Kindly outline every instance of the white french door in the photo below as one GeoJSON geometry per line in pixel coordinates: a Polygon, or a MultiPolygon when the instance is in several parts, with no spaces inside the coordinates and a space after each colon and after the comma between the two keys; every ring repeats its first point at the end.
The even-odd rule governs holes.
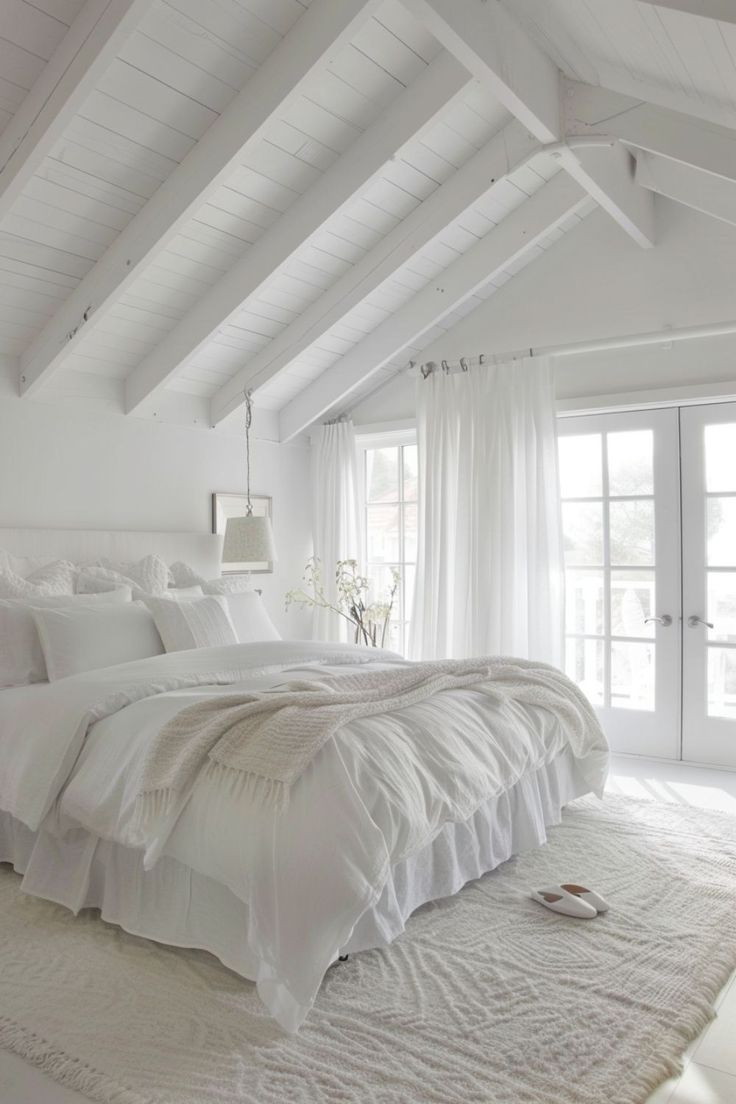
{"type": "Polygon", "coordinates": [[[689,761],[736,767],[736,402],[681,409],[682,496],[684,521],[682,547],[683,582],[683,707],[682,757],[689,761]]]}
{"type": "Polygon", "coordinates": [[[558,431],[566,572],[566,670],[593,702],[614,751],[736,768],[736,402],[560,419],[558,431]]]}

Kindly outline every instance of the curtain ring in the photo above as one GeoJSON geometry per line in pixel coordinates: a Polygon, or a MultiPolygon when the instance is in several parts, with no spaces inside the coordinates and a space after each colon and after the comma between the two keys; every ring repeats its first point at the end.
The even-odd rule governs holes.
{"type": "Polygon", "coordinates": [[[468,364],[466,358],[461,357],[460,360],[460,365],[463,372],[467,372],[468,370],[468,364]]]}
{"type": "Polygon", "coordinates": [[[481,353],[479,357],[479,365],[481,366],[484,364],[485,360],[485,354],[481,353]]]}
{"type": "Polygon", "coordinates": [[[442,370],[445,374],[449,374],[450,368],[449,364],[447,360],[443,359],[441,365],[442,370]]]}
{"type": "Polygon", "coordinates": [[[431,375],[433,371],[436,366],[434,362],[430,361],[420,366],[420,370],[422,377],[426,380],[431,375]]]}

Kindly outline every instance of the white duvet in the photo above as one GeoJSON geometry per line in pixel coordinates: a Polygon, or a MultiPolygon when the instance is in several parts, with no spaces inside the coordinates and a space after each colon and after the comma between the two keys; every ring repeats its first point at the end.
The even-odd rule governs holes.
{"type": "MultiPolygon", "coordinates": [[[[325,972],[349,938],[358,920],[380,897],[391,866],[429,843],[447,820],[466,819],[483,801],[511,787],[527,771],[541,766],[569,747],[592,791],[601,792],[608,754],[601,728],[591,722],[575,738],[545,709],[495,701],[475,687],[444,692],[396,713],[350,722],[322,749],[293,788],[289,807],[282,812],[238,800],[202,773],[183,812],[161,843],[161,852],[227,886],[247,906],[249,921],[243,935],[259,968],[255,981],[266,1006],[286,1030],[296,1030],[310,1009],[325,972]]],[[[316,677],[326,667],[337,672],[348,664],[396,665],[406,662],[391,653],[337,645],[277,641],[169,654],[69,678],[0,693],[0,807],[30,826],[64,833],[81,825],[96,836],[140,847],[132,825],[144,751],[157,730],[177,712],[201,697],[275,685],[298,669],[300,678],[316,677]]]]}

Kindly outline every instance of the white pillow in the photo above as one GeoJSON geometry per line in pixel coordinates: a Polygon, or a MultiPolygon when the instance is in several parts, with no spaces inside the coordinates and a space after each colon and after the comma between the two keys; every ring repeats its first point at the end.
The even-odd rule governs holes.
{"type": "Polygon", "coordinates": [[[279,632],[273,624],[262,600],[261,595],[254,591],[249,592],[224,595],[224,600],[235,630],[238,642],[243,643],[281,639],[279,632]]]}
{"type": "Polygon", "coordinates": [[[107,607],[103,604],[71,606],[55,609],[36,609],[32,610],[44,654],[49,680],[53,681],[88,671],[162,654],[164,649],[152,616],[143,603],[130,602],[123,605],[107,607]]]}
{"type": "Polygon", "coordinates": [[[234,644],[238,642],[236,632],[223,597],[204,597],[180,601],[175,601],[170,598],[148,599],[146,605],[153,615],[158,630],[167,652],[234,644]]]}
{"type": "Polygon", "coordinates": [[[0,598],[12,599],[17,598],[49,597],[59,595],[74,595],[77,569],[71,562],[59,560],[36,569],[26,577],[22,577],[10,568],[0,571],[0,598]]]}
{"type": "Polygon", "coordinates": [[[0,687],[20,686],[46,681],[48,676],[42,648],[32,613],[33,608],[54,608],[107,605],[131,602],[130,588],[122,588],[116,591],[89,597],[64,596],[34,599],[30,602],[25,600],[0,600],[0,687]]]}
{"type": "Polygon", "coordinates": [[[193,585],[202,585],[207,581],[191,567],[182,561],[178,561],[170,565],[169,570],[169,575],[170,585],[177,588],[187,587],[193,585]]]}
{"type": "Polygon", "coordinates": [[[39,568],[47,565],[50,561],[48,557],[19,557],[3,549],[0,549],[0,571],[5,571],[9,570],[24,578],[39,568]]]}
{"type": "Polygon", "coordinates": [[[204,592],[201,585],[191,585],[180,587],[169,587],[164,597],[176,600],[188,599],[196,597],[202,597],[204,592]]]}
{"type": "Polygon", "coordinates": [[[253,592],[253,584],[249,575],[233,575],[231,576],[225,576],[205,582],[201,585],[205,594],[225,594],[253,592]]]}
{"type": "Polygon", "coordinates": [[[151,554],[136,562],[113,561],[109,559],[103,558],[97,561],[97,566],[105,568],[129,579],[147,594],[156,596],[165,594],[169,580],[169,568],[163,559],[157,554],[151,554]]]}

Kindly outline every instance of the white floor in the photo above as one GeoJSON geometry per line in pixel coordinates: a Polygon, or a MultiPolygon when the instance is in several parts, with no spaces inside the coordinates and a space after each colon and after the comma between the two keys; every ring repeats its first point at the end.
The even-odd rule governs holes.
{"type": "MultiPolygon", "coordinates": [[[[662,1084],[646,1104],[736,1104],[736,971],[718,998],[717,1017],[687,1051],[683,1076],[662,1084]]],[[[610,791],[650,799],[723,809],[736,815],[736,773],[690,767],[682,764],[631,758],[615,757],[608,786],[610,791]]],[[[0,1104],[85,1104],[86,1098],[64,1089],[9,1052],[0,1050],[0,1104]]]]}

